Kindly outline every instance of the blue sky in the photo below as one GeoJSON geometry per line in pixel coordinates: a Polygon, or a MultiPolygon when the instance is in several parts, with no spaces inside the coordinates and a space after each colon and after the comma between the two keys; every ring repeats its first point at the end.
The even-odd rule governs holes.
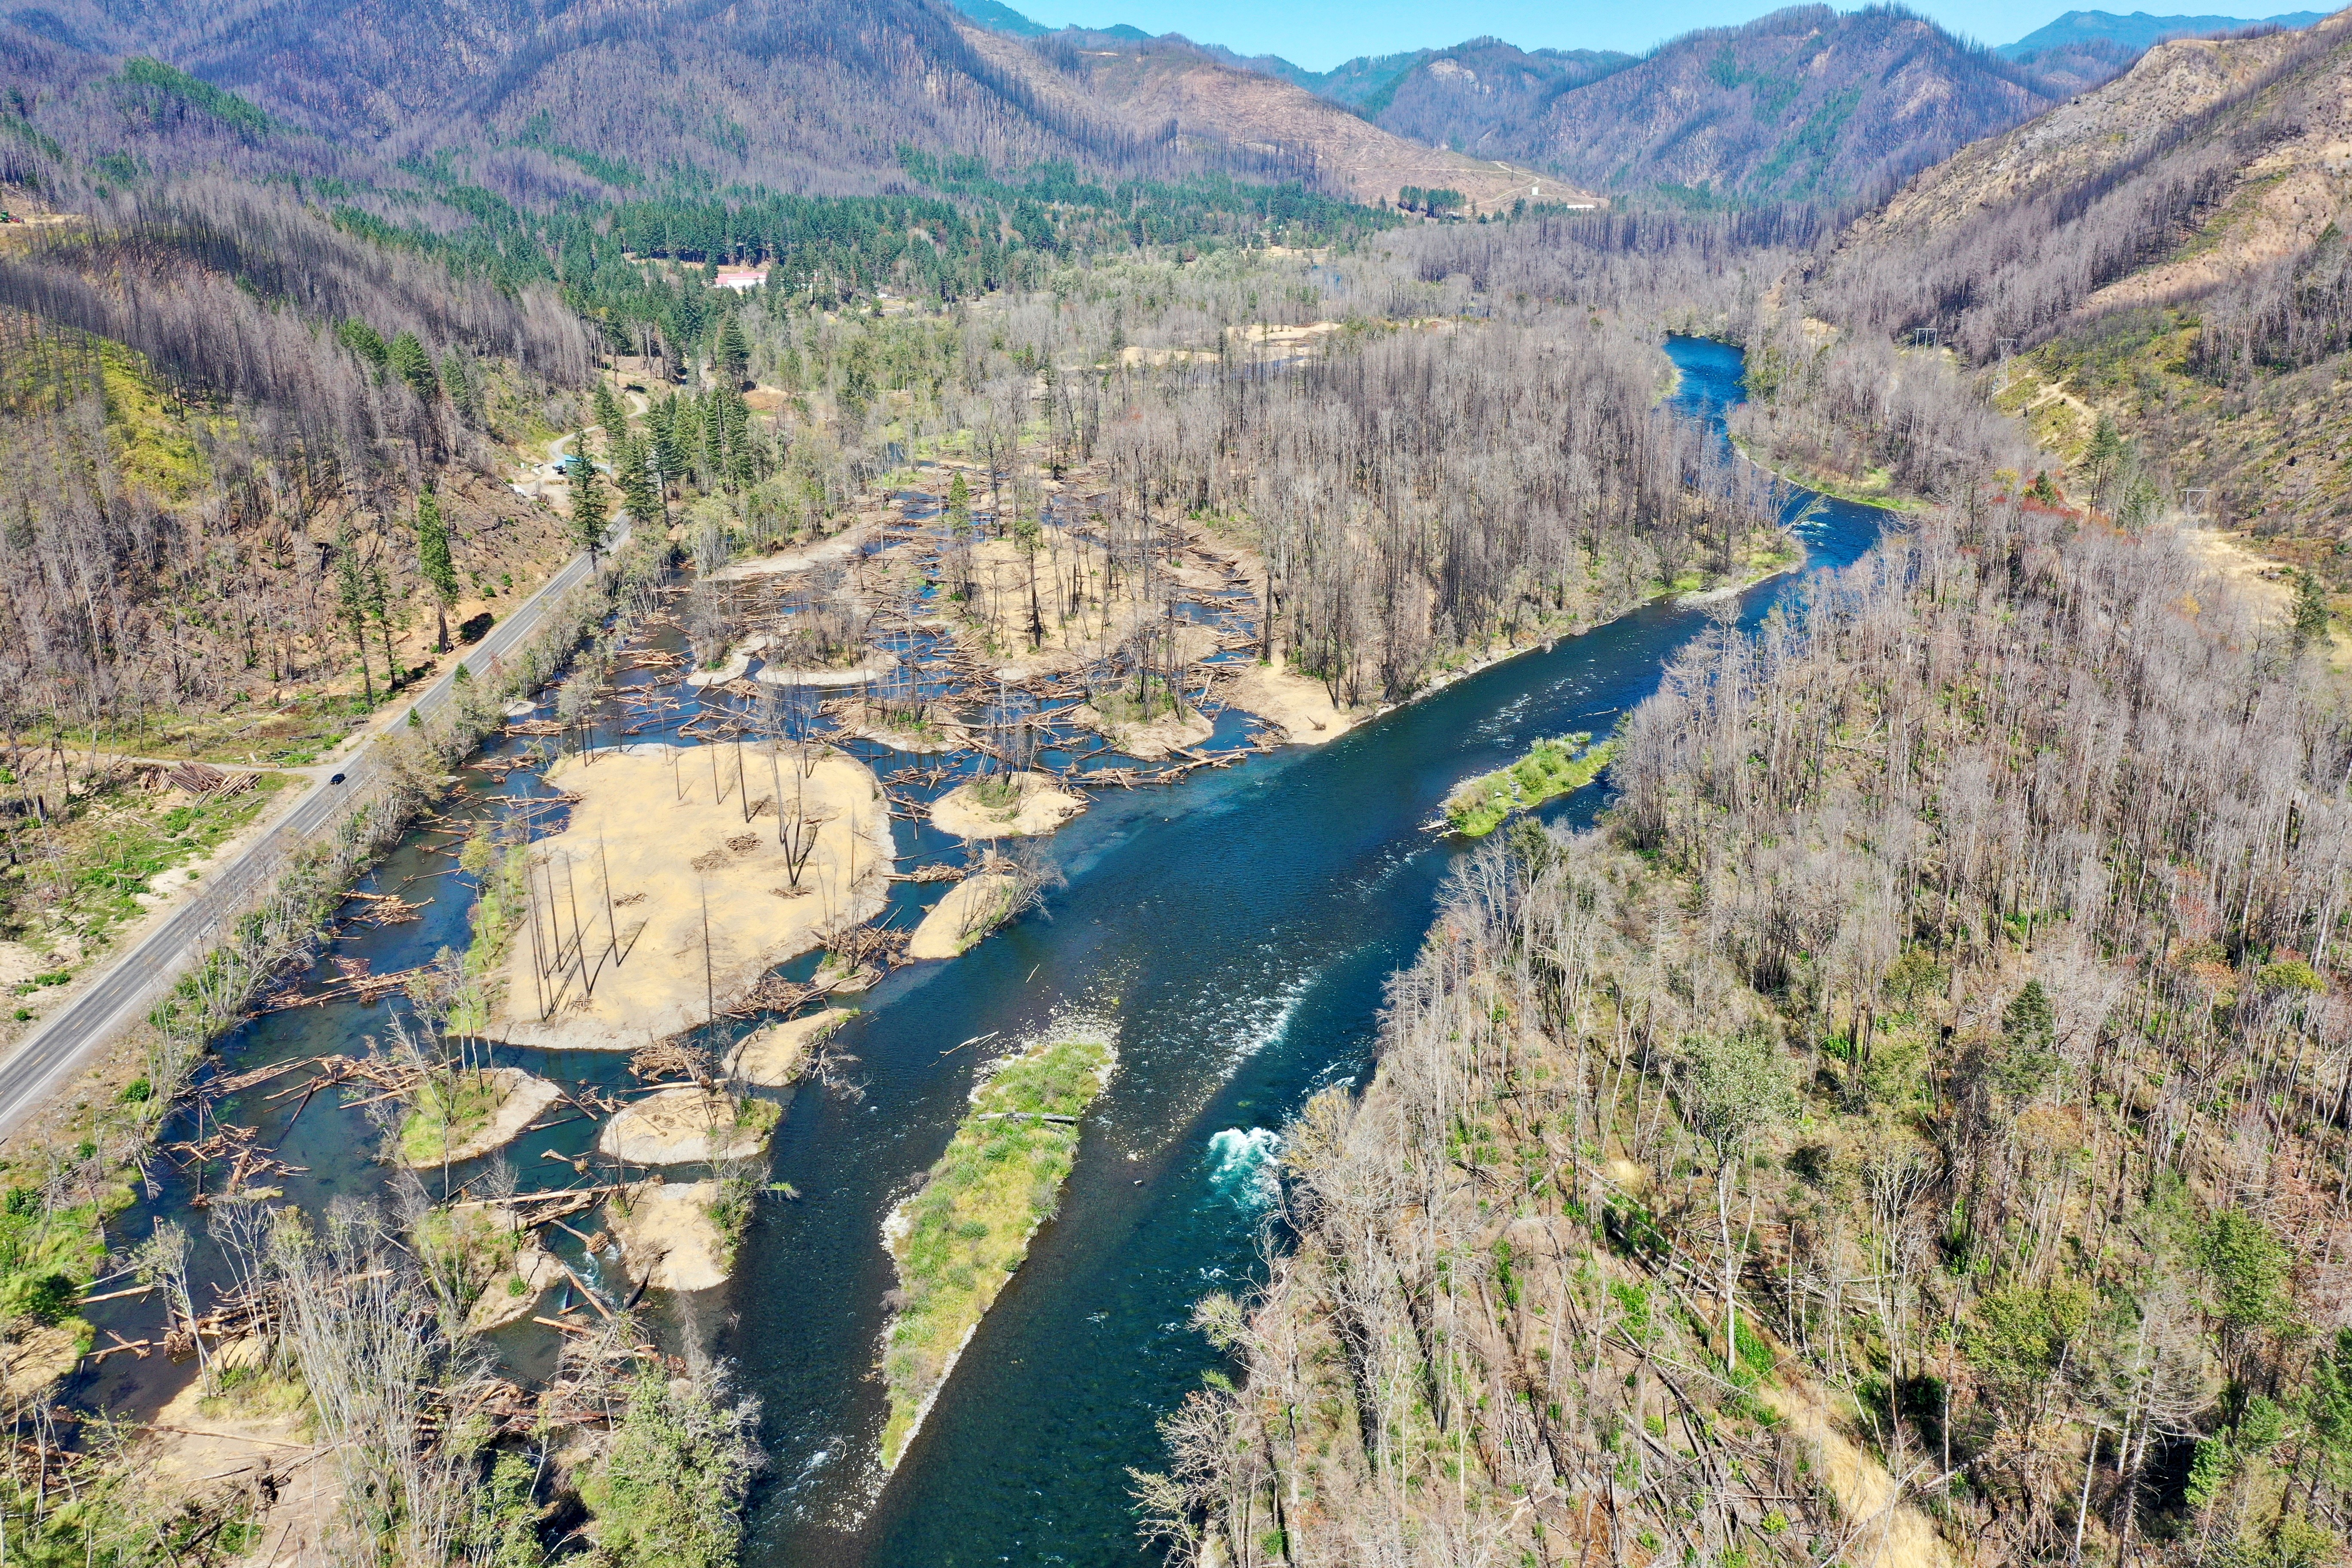
{"type": "MultiPolygon", "coordinates": [[[[1488,33],[1525,47],[1593,47],[1638,52],[1692,28],[1744,22],[1778,7],[1774,0],[1666,0],[1657,4],[1545,3],[1541,0],[1457,0],[1443,5],[1391,0],[1009,0],[1015,9],[1047,26],[1130,24],[1155,34],[1172,31],[1250,54],[1274,52],[1310,69],[1327,69],[1351,57],[1450,45],[1488,33]]],[[[2161,14],[2235,15],[2242,7],[2207,3],[2155,7],[2071,0],[1979,0],[1976,3],[1925,4],[1912,0],[1916,8],[1955,31],[1997,46],[2021,37],[2071,8],[2156,9],[2161,14]]],[[[2313,0],[2289,0],[2246,13],[2251,17],[2297,8],[2313,0]]]]}

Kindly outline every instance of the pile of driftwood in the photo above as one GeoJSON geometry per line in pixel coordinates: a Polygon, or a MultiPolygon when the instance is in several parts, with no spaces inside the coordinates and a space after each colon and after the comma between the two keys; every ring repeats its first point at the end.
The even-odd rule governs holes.
{"type": "Polygon", "coordinates": [[[256,1178],[271,1179],[306,1172],[308,1168],[294,1166],[275,1158],[271,1152],[260,1146],[257,1129],[216,1121],[209,1136],[159,1146],[158,1153],[193,1173],[196,1190],[188,1201],[191,1207],[207,1207],[216,1203],[244,1201],[276,1193],[273,1187],[247,1188],[247,1182],[256,1178]],[[225,1182],[216,1192],[205,1191],[206,1166],[224,1160],[231,1164],[225,1182]]]}
{"type": "Polygon", "coordinates": [[[372,973],[368,959],[338,954],[331,961],[338,974],[315,991],[306,993],[301,989],[306,975],[299,972],[261,999],[255,1011],[263,1014],[342,1001],[357,1001],[370,1005],[405,987],[419,968],[380,973],[372,973]]]}

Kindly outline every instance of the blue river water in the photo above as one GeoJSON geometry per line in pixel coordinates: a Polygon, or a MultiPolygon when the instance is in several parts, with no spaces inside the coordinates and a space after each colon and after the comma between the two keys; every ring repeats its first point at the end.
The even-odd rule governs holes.
{"type": "MultiPolygon", "coordinates": [[[[1497,665],[1316,749],[1286,748],[1166,789],[1108,790],[1051,844],[1068,882],[1045,906],[951,963],[896,970],[838,1036],[863,1098],[804,1087],[790,1098],[772,1148],[772,1179],[798,1191],[759,1206],[732,1281],[704,1298],[655,1305],[668,1336],[706,1342],[738,1363],[741,1390],[760,1396],[768,1465],[754,1491],[745,1561],[761,1568],[944,1568],[982,1563],[1142,1564],[1126,1471],[1162,1465],[1155,1423],[1223,1359],[1186,1325],[1193,1301],[1214,1289],[1244,1290],[1262,1268],[1278,1130],[1314,1091],[1368,1073],[1385,978],[1411,961],[1457,846],[1423,830],[1454,784],[1513,759],[1538,737],[1607,730],[1654,689],[1664,661],[1705,624],[1700,610],[1660,601],[1588,634],[1497,665]],[[879,1227],[949,1140],[982,1059],[1066,1013],[1115,1026],[1121,1067],[1087,1121],[1063,1204],[981,1326],[895,1476],[877,1471],[885,1398],[877,1370],[892,1272],[879,1227]]],[[[344,930],[325,969],[405,970],[466,941],[470,893],[449,852],[463,824],[546,792],[505,741],[446,809],[375,869],[372,889],[429,901],[415,921],[344,930]]],[[[380,1194],[379,1131],[333,1093],[300,1094],[293,1076],[228,1094],[207,1115],[251,1129],[292,1168],[276,1178],[287,1200],[316,1212],[335,1196],[380,1194]]],[[[397,997],[372,1005],[342,1000],[268,1013],[222,1043],[223,1072],[362,1049],[406,1005],[397,997]]],[[[1801,521],[1807,566],[1744,593],[1739,617],[1752,625],[1816,571],[1850,564],[1875,542],[1882,513],[1827,500],[1801,521]]],[[[1672,339],[1677,413],[1716,426],[1742,395],[1738,351],[1703,339],[1672,339]]],[[[595,1132],[584,1118],[529,1134],[506,1152],[528,1186],[562,1184],[595,1132]]],[[[120,1355],[79,1391],[83,1400],[134,1415],[152,1410],[177,1374],[120,1355]]],[[[577,1085],[626,1082],[617,1058],[499,1049],[498,1060],[577,1085]]],[[[152,1217],[193,1214],[197,1166],[157,1163],[158,1186],[119,1226],[134,1242],[152,1217]]],[[[518,1374],[548,1372],[549,1335],[526,1324],[498,1335],[497,1348],[518,1374]]],[[[91,1311],[100,1329],[136,1338],[154,1331],[152,1306],[118,1301],[91,1311]]],[[[1607,780],[1545,808],[1551,819],[1587,825],[1604,802],[1607,780]]],[[[899,826],[901,853],[937,853],[948,844],[928,826],[899,826]]],[[[558,1239],[583,1277],[601,1283],[610,1262],[558,1239]]],[[[604,740],[617,739],[626,700],[610,705],[604,740]]],[[[218,1257],[201,1246],[198,1275],[220,1278],[218,1257]]],[[[212,1131],[181,1115],[168,1140],[212,1131]]],[[[937,895],[902,883],[894,901],[937,895]]],[[[1219,743],[1240,739],[1229,714],[1219,743]]]]}
{"type": "MultiPolygon", "coordinates": [[[[1213,1289],[1244,1289],[1259,1268],[1276,1131],[1315,1090],[1368,1073],[1384,980],[1412,959],[1456,847],[1422,829],[1457,781],[1506,763],[1540,736],[1607,730],[1655,687],[1664,660],[1704,625],[1702,611],[1661,602],[1553,648],[1505,662],[1316,749],[1289,749],[1167,791],[1111,793],[1055,841],[1071,883],[1046,910],[946,966],[898,972],[844,1033],[870,1090],[862,1103],[803,1093],[779,1130],[774,1171],[805,1196],[761,1210],[720,1338],[764,1403],[772,1467],[758,1495],[748,1563],[933,1568],[984,1563],[1142,1563],[1126,1470],[1163,1465],[1154,1424],[1223,1359],[1186,1325],[1192,1303],[1213,1289]],[[881,1219],[946,1143],[971,1083],[972,1051],[942,1055],[974,1035],[1017,1037],[1066,1008],[1117,1023],[1122,1067],[1088,1121],[1063,1205],[983,1322],[898,1470],[884,1485],[873,1468],[884,1394],[875,1376],[891,1268],[877,1239],[881,1219]]],[[[1742,395],[1738,351],[1707,340],[1674,339],[1677,411],[1714,425],[1742,395]]],[[[1882,512],[1828,500],[1801,523],[1810,572],[1852,563],[1876,540],[1882,512]]],[[[1739,612],[1752,625],[1803,581],[1796,573],[1749,589],[1739,612]]],[[[1603,802],[1606,781],[1548,808],[1551,817],[1586,824],[1603,802]]]]}

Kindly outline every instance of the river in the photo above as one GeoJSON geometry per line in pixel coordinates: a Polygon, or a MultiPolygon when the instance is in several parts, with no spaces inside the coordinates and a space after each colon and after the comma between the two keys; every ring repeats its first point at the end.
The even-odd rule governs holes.
{"type": "MultiPolygon", "coordinates": [[[[759,1208],[735,1279],[670,1330],[701,1333],[740,1363],[741,1387],[761,1398],[769,1466],[755,1493],[746,1562],[755,1564],[945,1568],[983,1563],[1142,1564],[1125,1472],[1162,1464],[1154,1423],[1223,1359],[1186,1325],[1192,1303],[1211,1289],[1244,1289],[1261,1265],[1275,1131],[1316,1090],[1367,1073],[1385,978],[1412,959],[1456,847],[1423,830],[1454,784],[1509,761],[1539,737],[1582,730],[1600,735],[1655,687],[1664,660],[1705,624],[1702,611],[1661,601],[1588,634],[1496,666],[1315,749],[1287,748],[1167,789],[1109,792],[1052,843],[1069,883],[1034,914],[952,962],[893,972],[837,1037],[866,1091],[860,1100],[805,1088],[793,1097],[774,1140],[772,1178],[799,1191],[759,1208]],[[875,1460],[885,1396],[875,1369],[893,1271],[878,1238],[882,1218],[946,1144],[982,1057],[1066,1010],[1115,1024],[1122,1065],[1087,1121],[1062,1206],[982,1323],[898,1472],[885,1483],[875,1460]]],[[[264,1086],[223,1105],[308,1172],[288,1181],[288,1196],[309,1205],[381,1182],[360,1117],[323,1102],[300,1114],[264,1086]]],[[[380,1011],[343,1005],[269,1015],[225,1043],[231,1068],[353,1047],[385,1024],[380,1011]]],[[[1748,589],[1738,608],[1750,625],[1815,571],[1850,564],[1875,541],[1882,513],[1827,500],[1802,524],[1807,567],[1748,589]]],[[[417,922],[354,933],[334,952],[391,971],[464,941],[464,899],[444,898],[417,922]]],[[[1738,351],[1705,340],[1673,339],[1678,412],[1714,424],[1741,395],[1738,351]]],[[[563,1079],[618,1081],[618,1061],[503,1050],[500,1058],[563,1079]]],[[[155,1394],[123,1356],[87,1396],[151,1408],[155,1394]]],[[[378,872],[378,887],[446,872],[449,860],[412,841],[378,872]]],[[[584,1149],[590,1128],[539,1133],[509,1152],[534,1185],[542,1152],[584,1149]]],[[[1547,807],[1547,817],[1583,825],[1601,805],[1606,782],[1547,807]]],[[[523,1330],[508,1351],[528,1369],[544,1352],[523,1330]]],[[[899,825],[902,851],[934,847],[930,828],[899,825]]],[[[184,1205],[184,1185],[167,1180],[152,1211],[184,1205]]],[[[476,785],[473,809],[494,804],[498,790],[476,785]]]]}

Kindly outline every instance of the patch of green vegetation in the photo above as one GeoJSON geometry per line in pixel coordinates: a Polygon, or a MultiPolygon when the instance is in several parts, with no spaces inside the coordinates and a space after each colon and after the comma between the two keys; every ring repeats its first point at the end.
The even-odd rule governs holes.
{"type": "Polygon", "coordinates": [[[998,1062],[972,1095],[970,1111],[918,1194],[893,1216],[891,1247],[904,1302],[890,1328],[884,1363],[890,1409],[880,1447],[885,1469],[893,1468],[966,1338],[1025,1256],[1030,1237],[1055,1208],[1078,1144],[1078,1120],[1105,1086],[1116,1058],[1108,1041],[1097,1038],[1039,1042],[998,1062]]]}
{"type": "Polygon", "coordinates": [[[970,787],[972,797],[977,804],[989,810],[1001,811],[1012,808],[1019,803],[1022,792],[1020,780],[1013,774],[998,773],[985,775],[974,781],[970,787]]]}
{"type": "Polygon", "coordinates": [[[1450,795],[1444,807],[1449,832],[1467,837],[1484,837],[1517,813],[1591,784],[1613,756],[1617,743],[1612,740],[1594,747],[1588,733],[1578,732],[1565,737],[1538,741],[1528,755],[1506,768],[1465,781],[1450,795]]]}
{"type": "MultiPolygon", "coordinates": [[[[252,788],[227,799],[208,799],[163,811],[125,784],[77,805],[75,816],[57,835],[60,858],[47,866],[20,865],[0,882],[8,923],[21,927],[13,911],[37,885],[53,910],[92,934],[113,923],[133,921],[146,912],[138,899],[158,874],[207,856],[261,813],[289,780],[285,774],[263,774],[252,788]]],[[[59,983],[42,975],[40,984],[59,983]]]]}
{"type": "MultiPolygon", "coordinates": [[[[1849,87],[1825,99],[1758,170],[1753,180],[1758,188],[1769,188],[1801,160],[1819,165],[1828,163],[1843,128],[1859,103],[1861,89],[1849,87]]],[[[1819,175],[1815,174],[1799,184],[1808,189],[1819,175]]]]}
{"type": "MultiPolygon", "coordinates": [[[[581,1479],[580,1497],[596,1518],[595,1560],[613,1568],[725,1568],[735,1562],[742,1535],[741,1505],[758,1454],[752,1440],[757,1405],[748,1401],[730,1405],[709,1377],[672,1379],[665,1366],[654,1361],[631,1379],[626,1405],[603,1456],[581,1479]]],[[[536,1553],[517,1560],[537,1562],[536,1553]]]]}
{"type": "Polygon", "coordinates": [[[462,962],[463,983],[451,1009],[447,1028],[459,1035],[478,1035],[488,1026],[493,1001],[488,979],[499,967],[529,907],[529,844],[499,845],[486,826],[478,826],[460,850],[459,868],[478,879],[478,893],[470,917],[472,937],[462,962]]]}
{"type": "Polygon", "coordinates": [[[533,114],[516,139],[516,145],[533,147],[574,164],[589,175],[613,186],[634,189],[646,184],[644,174],[625,160],[613,159],[557,141],[552,118],[547,110],[533,114]]]}
{"type": "Polygon", "coordinates": [[[173,416],[164,393],[152,377],[142,354],[111,340],[98,340],[106,419],[120,467],[127,479],[142,483],[164,499],[179,501],[195,492],[209,478],[209,468],[188,420],[173,416]]]}
{"type": "Polygon", "coordinates": [[[121,80],[201,111],[249,136],[261,136],[284,128],[280,123],[250,101],[220,89],[162,61],[146,57],[133,57],[122,67],[121,80]]]}
{"type": "Polygon", "coordinates": [[[58,142],[21,116],[9,111],[0,110],[0,132],[14,136],[49,159],[61,160],[65,154],[58,142]]]}
{"type": "Polygon", "coordinates": [[[106,1210],[95,1202],[51,1208],[37,1190],[12,1186],[0,1203],[0,1321],[25,1318],[44,1325],[57,1324],[72,1316],[83,1289],[96,1277],[107,1253],[102,1228],[106,1210]]]}
{"type": "Polygon", "coordinates": [[[397,1138],[402,1159],[406,1164],[420,1167],[439,1163],[451,1149],[461,1147],[488,1126],[508,1098],[502,1082],[491,1074],[472,1070],[453,1070],[428,1074],[419,1088],[397,1138]]]}
{"type": "Polygon", "coordinates": [[[1141,692],[1125,683],[1096,691],[1091,705],[1106,722],[1116,726],[1145,725],[1180,707],[1179,699],[1164,679],[1153,675],[1141,681],[1141,692]]]}
{"type": "Polygon", "coordinates": [[[443,1206],[427,1210],[412,1227],[411,1240],[416,1257],[439,1295],[466,1310],[487,1290],[520,1283],[523,1293],[529,1285],[517,1279],[514,1271],[525,1237],[494,1207],[458,1209],[443,1206]]]}

